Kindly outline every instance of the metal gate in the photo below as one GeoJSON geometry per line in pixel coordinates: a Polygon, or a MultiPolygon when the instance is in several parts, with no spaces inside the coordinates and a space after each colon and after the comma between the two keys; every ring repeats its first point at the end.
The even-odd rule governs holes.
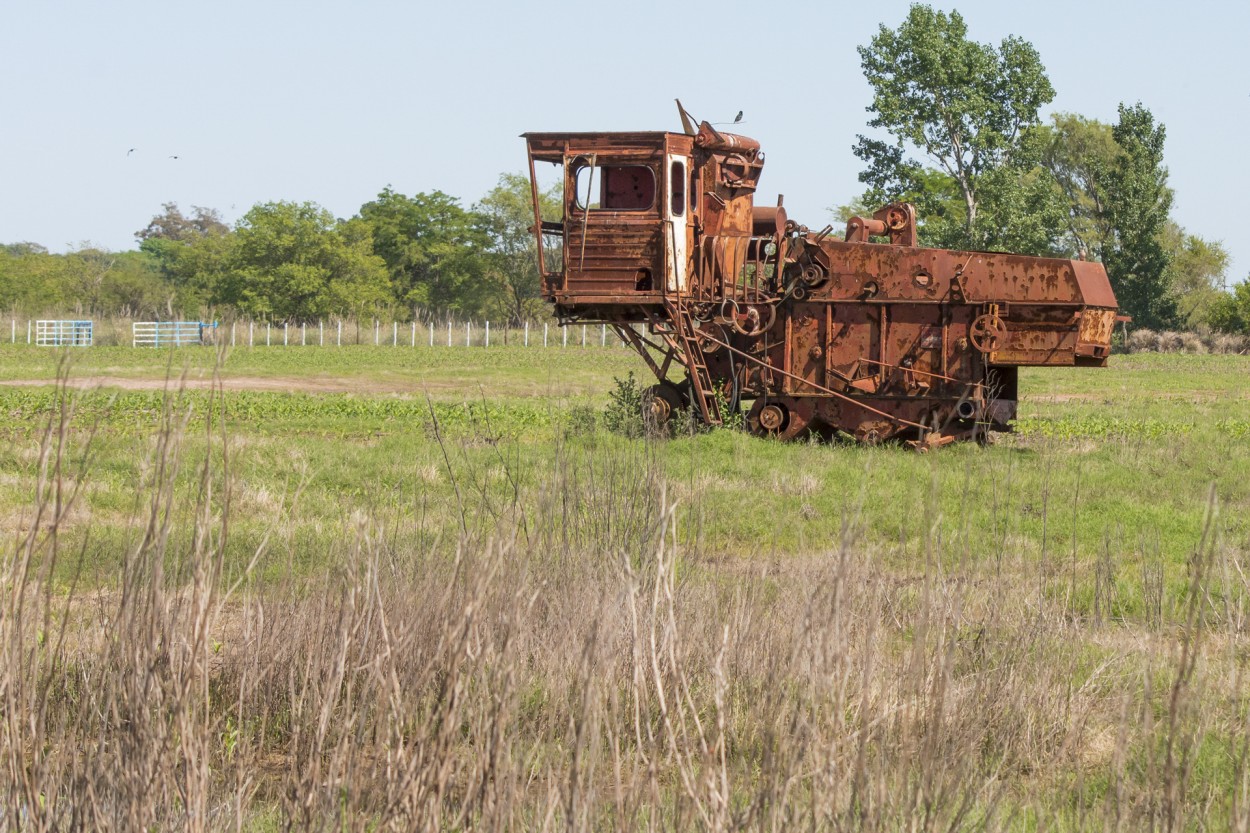
{"type": "Polygon", "coordinates": [[[216,323],[208,323],[196,321],[170,321],[168,322],[133,322],[132,327],[132,344],[136,347],[168,347],[209,344],[212,340],[212,333],[216,327],[216,323]]]}
{"type": "Polygon", "coordinates": [[[93,342],[93,320],[37,320],[36,325],[36,344],[43,346],[91,346],[93,342]]]}

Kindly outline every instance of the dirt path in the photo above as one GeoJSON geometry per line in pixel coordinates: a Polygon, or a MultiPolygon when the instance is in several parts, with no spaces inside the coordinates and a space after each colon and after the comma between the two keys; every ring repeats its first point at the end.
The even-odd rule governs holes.
{"type": "MultiPolygon", "coordinates": [[[[228,376],[220,379],[222,389],[234,391],[267,391],[313,393],[414,394],[455,389],[465,387],[452,382],[416,380],[382,383],[372,380],[337,378],[228,376]]],[[[211,378],[161,379],[108,376],[93,376],[70,379],[69,386],[78,389],[118,388],[124,390],[161,390],[167,387],[174,390],[184,387],[191,390],[207,390],[215,384],[211,378]]],[[[0,385],[14,387],[55,385],[54,379],[20,379],[16,380],[0,380],[0,385]]]]}

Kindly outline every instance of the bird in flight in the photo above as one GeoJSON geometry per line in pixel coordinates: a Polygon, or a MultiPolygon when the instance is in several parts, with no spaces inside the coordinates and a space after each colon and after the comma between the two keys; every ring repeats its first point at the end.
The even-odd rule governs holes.
{"type": "Polygon", "coordinates": [[[127,153],[127,156],[131,155],[134,151],[135,153],[136,148],[130,148],[127,153]]]}
{"type": "Polygon", "coordinates": [[[175,155],[170,155],[169,158],[172,159],[176,160],[179,159],[179,156],[175,155]]]}

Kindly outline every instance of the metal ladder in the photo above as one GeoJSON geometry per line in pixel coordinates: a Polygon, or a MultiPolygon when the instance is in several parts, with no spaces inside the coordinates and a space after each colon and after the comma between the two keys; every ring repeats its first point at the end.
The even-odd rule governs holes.
{"type": "Polygon", "coordinates": [[[722,421],[714,384],[704,358],[704,353],[696,333],[696,327],[687,307],[679,298],[666,298],[665,303],[679,343],[682,349],[684,361],[691,381],[691,398],[697,403],[701,415],[707,425],[721,425],[722,421]]]}

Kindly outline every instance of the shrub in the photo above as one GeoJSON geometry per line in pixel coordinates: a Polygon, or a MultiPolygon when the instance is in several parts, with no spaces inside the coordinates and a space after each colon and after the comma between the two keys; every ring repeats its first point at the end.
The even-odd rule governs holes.
{"type": "Polygon", "coordinates": [[[1184,346],[1184,342],[1182,334],[1171,330],[1159,333],[1157,350],[1160,352],[1181,352],[1184,346]]]}
{"type": "Polygon", "coordinates": [[[1159,342],[1159,334],[1149,328],[1134,329],[1130,332],[1127,343],[1127,347],[1130,352],[1138,352],[1157,351],[1160,349],[1159,342]]]}
{"type": "Polygon", "coordinates": [[[1207,344],[1199,334],[1192,332],[1179,333],[1180,350],[1185,353],[1200,354],[1204,354],[1208,352],[1207,344]]]}
{"type": "Polygon", "coordinates": [[[1223,333],[1213,337],[1210,350],[1215,353],[1228,354],[1244,354],[1250,346],[1250,339],[1242,335],[1223,333]]]}
{"type": "Polygon", "coordinates": [[[603,424],[609,430],[627,437],[634,438],[642,436],[645,429],[642,413],[642,409],[645,390],[635,377],[631,370],[625,378],[614,377],[614,389],[608,393],[610,400],[603,413],[603,424]]]}
{"type": "Polygon", "coordinates": [[[597,427],[597,415],[591,406],[584,404],[578,404],[570,407],[566,413],[564,423],[565,437],[592,435],[597,427]]]}

